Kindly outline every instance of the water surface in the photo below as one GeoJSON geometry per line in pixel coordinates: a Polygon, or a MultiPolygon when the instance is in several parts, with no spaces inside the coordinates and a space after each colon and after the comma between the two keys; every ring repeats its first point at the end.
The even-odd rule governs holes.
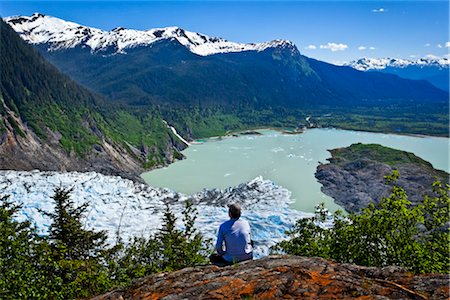
{"type": "Polygon", "coordinates": [[[407,136],[328,129],[310,129],[303,134],[295,135],[284,134],[271,130],[262,130],[263,135],[242,136],[219,139],[207,139],[204,143],[192,145],[181,153],[187,156],[185,160],[179,161],[165,168],[154,170],[141,175],[149,185],[156,187],[165,187],[180,192],[189,194],[197,192],[205,188],[224,188],[237,185],[250,180],[258,176],[262,176],[292,191],[292,207],[298,210],[306,212],[313,212],[316,204],[323,201],[332,212],[340,208],[333,200],[320,191],[321,184],[313,177],[319,162],[326,163],[331,154],[326,150],[341,147],[346,147],[354,143],[375,143],[401,150],[412,152],[418,156],[432,163],[434,167],[449,172],[449,138],[407,136]]]}

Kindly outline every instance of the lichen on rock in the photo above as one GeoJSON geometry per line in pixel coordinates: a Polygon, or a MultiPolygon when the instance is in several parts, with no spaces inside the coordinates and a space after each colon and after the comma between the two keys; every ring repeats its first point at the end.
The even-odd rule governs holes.
{"type": "Polygon", "coordinates": [[[290,256],[270,256],[262,259],[250,261],[227,267],[221,268],[214,266],[203,266],[183,269],[175,272],[156,274],[135,281],[131,286],[93,298],[97,300],[144,299],[272,299],[347,299],[351,298],[364,299],[449,299],[448,275],[429,274],[425,275],[414,275],[398,267],[390,267],[378,268],[335,263],[321,258],[290,256]]]}

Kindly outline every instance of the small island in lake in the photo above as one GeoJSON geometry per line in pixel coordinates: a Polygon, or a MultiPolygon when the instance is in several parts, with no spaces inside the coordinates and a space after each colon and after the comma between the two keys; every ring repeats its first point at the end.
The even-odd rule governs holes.
{"type": "Polygon", "coordinates": [[[449,173],[434,169],[430,163],[409,152],[402,151],[375,144],[365,144],[357,143],[345,148],[340,148],[329,150],[332,156],[327,164],[322,164],[318,166],[315,176],[322,185],[321,191],[331,197],[348,212],[357,212],[366,207],[370,203],[378,203],[382,198],[390,194],[391,186],[385,184],[385,176],[392,174],[393,170],[398,170],[400,175],[395,185],[403,187],[413,205],[419,204],[422,200],[424,194],[432,195],[432,184],[437,180],[448,183],[449,173]]]}

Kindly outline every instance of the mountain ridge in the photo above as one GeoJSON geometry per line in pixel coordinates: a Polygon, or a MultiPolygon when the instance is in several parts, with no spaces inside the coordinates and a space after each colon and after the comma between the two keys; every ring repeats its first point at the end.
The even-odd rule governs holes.
{"type": "Polygon", "coordinates": [[[188,31],[176,26],[143,30],[126,29],[122,27],[116,27],[110,31],[106,31],[99,29],[78,24],[38,13],[35,13],[29,17],[25,16],[16,16],[3,18],[4,20],[18,32],[25,41],[34,44],[50,44],[49,51],[82,47],[88,47],[93,52],[112,54],[126,54],[126,50],[140,46],[147,46],[157,41],[167,39],[174,39],[191,51],[191,52],[201,56],[206,56],[220,53],[224,53],[248,51],[263,51],[268,48],[285,47],[289,47],[294,51],[298,51],[292,42],[285,40],[274,40],[262,43],[240,43],[228,41],[222,38],[212,37],[202,34],[188,31]]]}
{"type": "Polygon", "coordinates": [[[137,117],[107,102],[104,98],[85,89],[61,73],[44,59],[34,48],[24,42],[10,26],[0,20],[0,63],[2,67],[0,73],[0,169],[29,170],[98,171],[104,174],[113,174],[140,181],[139,174],[145,169],[170,162],[179,154],[175,148],[184,149],[185,145],[180,142],[158,115],[137,117]],[[137,127],[134,140],[128,130],[131,125],[137,127]],[[150,139],[145,136],[155,130],[159,132],[150,139]],[[154,126],[153,131],[147,126],[154,126]]]}
{"type": "Polygon", "coordinates": [[[428,57],[420,58],[415,60],[395,58],[371,58],[366,57],[355,60],[353,60],[343,65],[348,66],[356,69],[361,71],[376,70],[380,70],[384,69],[388,67],[392,67],[405,68],[410,66],[427,67],[434,66],[442,69],[450,67],[450,59],[445,57],[427,58],[428,57]]]}
{"type": "Polygon", "coordinates": [[[416,80],[425,80],[437,87],[445,91],[450,91],[450,79],[449,75],[450,63],[450,58],[446,57],[425,57],[413,60],[393,58],[363,58],[349,62],[345,65],[361,71],[367,71],[371,72],[376,71],[389,74],[394,74],[404,78],[416,80]]]}

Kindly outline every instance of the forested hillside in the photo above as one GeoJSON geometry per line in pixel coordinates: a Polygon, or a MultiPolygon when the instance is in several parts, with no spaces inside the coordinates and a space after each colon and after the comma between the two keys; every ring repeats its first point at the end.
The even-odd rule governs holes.
{"type": "Polygon", "coordinates": [[[435,88],[426,82],[402,79],[394,75],[358,71],[348,67],[339,67],[304,57],[294,48],[270,48],[261,52],[251,51],[236,53],[219,54],[203,57],[194,54],[176,41],[154,42],[151,47],[140,47],[128,50],[127,54],[106,56],[91,53],[86,49],[79,48],[48,52],[45,46],[37,46],[49,60],[74,79],[114,101],[119,101],[135,108],[144,109],[157,105],[164,117],[181,131],[185,137],[197,138],[212,135],[224,134],[226,130],[255,126],[278,126],[297,127],[308,116],[313,116],[318,125],[363,130],[390,132],[419,133],[438,135],[448,135],[448,116],[442,112],[448,110],[448,94],[435,88]],[[201,130],[202,122],[206,122],[210,131],[201,130]]]}
{"type": "Polygon", "coordinates": [[[15,32],[1,20],[0,25],[0,62],[1,66],[0,73],[0,109],[2,122],[0,122],[0,166],[4,169],[76,170],[81,171],[94,170],[109,174],[118,174],[129,177],[136,177],[143,169],[173,161],[174,155],[180,157],[176,149],[182,149],[186,146],[177,140],[164,123],[160,114],[156,111],[136,112],[125,110],[118,105],[113,105],[102,97],[81,87],[48,63],[38,52],[21,40],[15,32]]]}
{"type": "Polygon", "coordinates": [[[315,126],[328,126],[360,130],[438,135],[448,136],[448,93],[437,88],[425,81],[404,79],[394,75],[375,72],[362,72],[349,67],[337,66],[309,58],[301,54],[292,42],[280,40],[257,44],[241,44],[192,32],[176,27],[171,27],[141,31],[122,28],[106,31],[89,27],[42,14],[5,18],[20,34],[22,38],[31,43],[55,66],[81,84],[103,95],[111,101],[125,104],[128,110],[138,110],[145,113],[156,110],[186,138],[196,138],[223,134],[227,131],[257,126],[295,127],[305,123],[306,116],[312,116],[315,126]]]}

